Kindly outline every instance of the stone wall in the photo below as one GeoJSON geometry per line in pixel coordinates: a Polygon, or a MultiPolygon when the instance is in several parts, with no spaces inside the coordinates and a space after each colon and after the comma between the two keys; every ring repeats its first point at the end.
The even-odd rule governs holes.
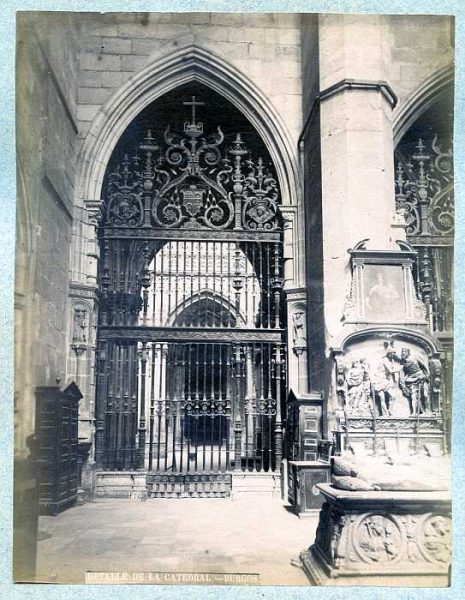
{"type": "Polygon", "coordinates": [[[146,66],[158,56],[174,51],[186,44],[186,37],[191,44],[206,49],[228,61],[256,84],[275,106],[283,118],[295,143],[300,133],[301,125],[301,78],[300,17],[296,14],[148,13],[135,13],[129,14],[116,13],[103,15],[87,15],[86,34],[80,41],[78,111],[80,137],[85,137],[94,116],[105,101],[136,72],[146,66]]]}
{"type": "Polygon", "coordinates": [[[77,93],[77,30],[70,19],[63,15],[50,19],[45,15],[19,12],[17,22],[17,73],[16,86],[17,108],[17,158],[18,170],[15,305],[15,484],[13,564],[15,580],[30,581],[34,579],[37,522],[36,473],[33,437],[35,426],[35,390],[37,386],[63,384],[65,379],[68,324],[66,311],[69,274],[69,259],[74,199],[74,173],[76,161],[77,131],[75,112],[77,93]]]}
{"type": "MultiPolygon", "coordinates": [[[[16,380],[18,399],[28,398],[32,402],[33,385],[55,385],[64,379],[66,370],[66,342],[68,331],[66,308],[69,276],[69,259],[74,199],[74,178],[77,142],[77,127],[75,116],[77,89],[77,30],[69,18],[62,16],[50,20],[45,16],[39,17],[30,13],[20,13],[18,19],[17,121],[18,187],[16,307],[19,312],[16,335],[17,349],[16,380]]],[[[30,432],[33,428],[34,412],[28,405],[19,423],[30,432]]],[[[23,447],[26,431],[18,442],[23,447]]]]}
{"type": "Polygon", "coordinates": [[[387,16],[387,40],[389,49],[388,80],[400,100],[395,110],[395,115],[402,110],[405,104],[415,93],[422,83],[441,70],[453,65],[454,59],[454,22],[453,17],[426,15],[387,16]]]}

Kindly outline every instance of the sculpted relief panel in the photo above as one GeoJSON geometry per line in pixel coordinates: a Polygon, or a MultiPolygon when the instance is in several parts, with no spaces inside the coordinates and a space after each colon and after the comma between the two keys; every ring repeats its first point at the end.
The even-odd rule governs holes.
{"type": "Polygon", "coordinates": [[[441,513],[428,511],[429,506],[422,507],[425,512],[418,508],[410,514],[405,514],[401,511],[387,512],[380,510],[345,510],[325,501],[322,508],[316,535],[314,550],[329,570],[339,576],[346,574],[373,573],[374,568],[386,573],[438,573],[446,571],[451,558],[451,524],[450,513],[446,510],[441,513]]]}
{"type": "Polygon", "coordinates": [[[336,377],[339,408],[351,416],[405,417],[423,415],[431,415],[439,412],[441,369],[440,359],[430,359],[422,348],[409,342],[386,340],[366,340],[349,347],[345,353],[336,358],[336,377]]]}

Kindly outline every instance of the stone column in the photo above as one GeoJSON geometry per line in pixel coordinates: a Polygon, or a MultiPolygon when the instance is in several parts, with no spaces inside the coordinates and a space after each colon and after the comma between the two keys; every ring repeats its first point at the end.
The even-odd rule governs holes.
{"type": "Polygon", "coordinates": [[[341,320],[345,298],[350,285],[349,249],[368,237],[367,249],[396,249],[395,242],[400,237],[398,228],[393,228],[395,212],[392,113],[396,98],[386,81],[386,64],[390,56],[385,16],[359,15],[321,15],[319,20],[321,163],[323,246],[323,265],[324,317],[326,333],[326,349],[334,344],[335,340],[341,333],[341,320]]]}

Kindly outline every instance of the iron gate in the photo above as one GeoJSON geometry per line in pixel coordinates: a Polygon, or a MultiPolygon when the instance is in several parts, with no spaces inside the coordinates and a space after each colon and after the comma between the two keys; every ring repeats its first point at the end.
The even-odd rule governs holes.
{"type": "Polygon", "coordinates": [[[127,155],[106,178],[103,219],[100,227],[101,255],[99,278],[101,297],[97,360],[96,451],[97,468],[108,470],[148,469],[148,488],[156,496],[227,495],[231,470],[275,471],[282,457],[281,401],[285,364],[281,222],[278,187],[271,167],[261,157],[255,162],[238,134],[223,152],[224,137],[219,127],[214,135],[204,137],[202,124],[195,121],[195,97],[188,104],[193,107],[192,121],[184,124],[184,137],[165,131],[164,146],[157,144],[150,131],[131,160],[127,155]]]}

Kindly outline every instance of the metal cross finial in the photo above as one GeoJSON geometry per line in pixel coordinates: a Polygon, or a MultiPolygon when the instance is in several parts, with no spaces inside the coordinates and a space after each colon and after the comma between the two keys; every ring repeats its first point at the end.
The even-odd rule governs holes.
{"type": "Polygon", "coordinates": [[[202,106],[206,103],[200,101],[196,101],[196,99],[194,95],[193,94],[191,102],[189,101],[183,102],[183,105],[190,106],[192,107],[192,124],[195,125],[196,123],[196,119],[195,110],[196,106],[202,106]]]}

